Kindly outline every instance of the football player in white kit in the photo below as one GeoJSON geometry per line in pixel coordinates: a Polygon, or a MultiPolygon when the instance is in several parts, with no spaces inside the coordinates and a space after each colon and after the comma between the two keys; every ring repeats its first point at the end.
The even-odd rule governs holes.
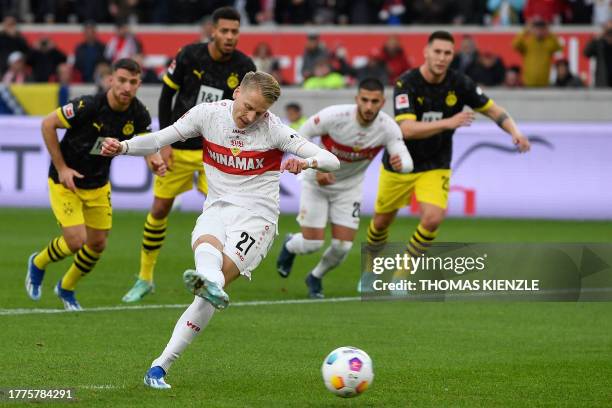
{"type": "Polygon", "coordinates": [[[403,140],[400,128],[390,116],[380,111],[385,103],[383,83],[376,79],[364,79],[359,83],[356,104],[336,105],[324,109],[308,119],[300,129],[299,134],[306,138],[321,136],[321,144],[341,160],[340,170],[326,173],[308,169],[303,175],[299,214],[297,220],[301,227],[301,233],[287,235],[277,261],[277,269],[282,278],[289,275],[296,255],[311,253],[322,248],[326,224],[329,218],[331,222],[332,236],[331,244],[324,252],[319,262],[306,278],[310,298],[322,298],[322,279],[325,273],[337,266],[346,258],[352,246],[358,227],[364,177],[367,167],[381,149],[386,148],[390,156],[391,165],[397,172],[408,173],[413,169],[413,162],[403,140]]]}
{"type": "Polygon", "coordinates": [[[307,168],[315,168],[324,171],[334,171],[340,167],[339,160],[334,155],[301,137],[267,109],[280,97],[280,86],[271,75],[261,72],[246,73],[240,85],[234,92],[234,101],[224,100],[196,105],[172,125],[162,130],[125,142],[107,138],[103,144],[103,154],[111,156],[116,154],[147,155],[177,141],[203,135],[203,161],[208,180],[209,192],[191,237],[196,269],[185,271],[183,278],[187,289],[196,296],[191,304],[178,320],[170,340],[162,354],[153,362],[144,379],[145,385],[161,389],[171,387],[165,381],[166,372],[187,346],[207,325],[215,310],[227,307],[230,299],[223,288],[240,275],[248,277],[266,255],[276,234],[279,209],[279,185],[280,173],[286,170],[296,174],[307,168]],[[284,151],[301,157],[290,158],[281,163],[284,151]]]}

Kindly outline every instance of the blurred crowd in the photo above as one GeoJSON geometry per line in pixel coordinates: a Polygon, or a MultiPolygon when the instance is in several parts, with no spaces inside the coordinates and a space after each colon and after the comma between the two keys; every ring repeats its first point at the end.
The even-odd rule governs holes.
{"type": "MultiPolygon", "coordinates": [[[[43,37],[30,45],[19,31],[17,17],[7,14],[3,19],[0,34],[0,76],[4,85],[31,82],[55,82],[65,85],[76,83],[96,83],[99,90],[107,89],[111,63],[117,59],[127,57],[136,59],[143,67],[143,83],[159,83],[165,67],[162,63],[152,68],[146,66],[142,44],[131,30],[127,19],[116,19],[114,35],[104,44],[98,37],[94,20],[83,23],[82,40],[69,56],[62,52],[50,38],[43,37]]],[[[523,65],[506,65],[501,57],[491,50],[480,50],[474,38],[466,34],[461,38],[452,67],[470,76],[476,83],[490,87],[500,86],[511,87],[584,87],[586,80],[573,72],[568,61],[559,57],[562,47],[557,36],[550,31],[548,19],[537,16],[530,20],[508,46],[521,55],[523,65]]],[[[244,50],[252,56],[258,69],[272,74],[284,85],[299,85],[306,89],[337,89],[352,85],[365,77],[374,77],[391,86],[402,72],[415,66],[414,57],[407,54],[397,36],[391,35],[379,47],[364,51],[362,56],[351,59],[341,44],[326,45],[315,31],[307,35],[305,48],[301,60],[301,70],[295,82],[284,77],[280,58],[275,56],[269,44],[262,42],[252,50],[244,50]]],[[[602,25],[602,32],[585,45],[582,54],[596,62],[592,85],[599,87],[612,87],[612,19],[602,25]]],[[[201,41],[208,41],[211,22],[205,18],[202,27],[201,41]]],[[[135,6],[143,3],[139,1],[132,1],[135,6]]],[[[306,2],[295,0],[291,4],[306,2]]]]}
{"type": "Polygon", "coordinates": [[[0,0],[2,13],[16,15],[21,21],[43,23],[83,23],[90,20],[99,23],[111,23],[121,20],[142,24],[185,24],[197,22],[203,15],[209,15],[217,8],[223,6],[235,6],[247,18],[245,23],[254,25],[271,24],[301,25],[306,24],[384,24],[389,25],[412,24],[466,24],[499,25],[521,24],[535,17],[539,17],[549,23],[576,24],[603,24],[610,18],[611,0],[308,0],[98,0],[94,1],[62,0],[0,0]]]}

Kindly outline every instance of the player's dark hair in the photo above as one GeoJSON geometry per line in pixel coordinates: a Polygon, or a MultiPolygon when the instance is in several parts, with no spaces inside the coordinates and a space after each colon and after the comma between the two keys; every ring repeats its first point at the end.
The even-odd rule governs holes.
{"type": "Polygon", "coordinates": [[[301,111],[302,109],[300,105],[296,102],[290,102],[285,105],[285,109],[291,109],[302,112],[301,111]]]}
{"type": "Polygon", "coordinates": [[[438,30],[440,31],[435,31],[429,36],[428,40],[428,44],[430,44],[435,40],[441,40],[448,41],[454,44],[455,44],[455,42],[454,38],[450,32],[446,31],[438,30]]]}
{"type": "Polygon", "coordinates": [[[232,7],[226,6],[228,7],[222,7],[215,10],[212,15],[212,21],[215,26],[220,19],[232,20],[240,22],[241,18],[238,11],[232,7]]]}
{"type": "Polygon", "coordinates": [[[141,68],[139,64],[135,60],[128,58],[123,58],[114,62],[112,66],[112,71],[113,73],[119,69],[124,69],[128,71],[133,74],[141,74],[141,68]]]}
{"type": "Polygon", "coordinates": [[[361,80],[358,85],[358,89],[363,89],[369,91],[379,91],[384,93],[384,86],[382,82],[378,79],[376,78],[366,78],[362,80],[361,80]]]}

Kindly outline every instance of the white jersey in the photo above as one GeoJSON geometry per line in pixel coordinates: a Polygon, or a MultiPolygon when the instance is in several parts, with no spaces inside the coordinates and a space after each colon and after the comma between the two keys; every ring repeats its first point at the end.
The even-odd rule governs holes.
{"type": "MultiPolygon", "coordinates": [[[[381,111],[373,122],[365,127],[360,125],[357,119],[357,105],[353,104],[329,106],[309,118],[301,127],[299,133],[306,138],[321,136],[321,145],[339,158],[341,164],[340,169],[334,172],[336,180],[334,184],[327,186],[328,189],[343,190],[354,188],[362,183],[368,166],[381,149],[387,148],[391,154],[400,153],[409,157],[409,154],[403,140],[400,128],[390,116],[381,111]]],[[[304,180],[317,185],[315,170],[307,170],[304,174],[304,180]]]]}
{"type": "Polygon", "coordinates": [[[183,139],[203,135],[203,160],[208,186],[208,195],[204,204],[204,210],[219,201],[230,203],[248,209],[276,225],[279,212],[279,198],[280,166],[284,151],[294,154],[304,145],[309,143],[292,129],[282,123],[280,119],[268,111],[259,121],[244,129],[237,128],[232,118],[233,101],[223,100],[217,102],[200,104],[190,110],[174,124],[174,128],[178,131],[183,139]]]}

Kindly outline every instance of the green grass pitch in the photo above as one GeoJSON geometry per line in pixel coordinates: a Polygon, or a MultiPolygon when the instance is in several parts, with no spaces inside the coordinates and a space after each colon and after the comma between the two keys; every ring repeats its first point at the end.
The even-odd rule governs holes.
{"type": "MultiPolygon", "coordinates": [[[[355,300],[334,303],[276,304],[235,306],[217,315],[171,370],[166,380],[174,387],[168,391],[147,390],[142,384],[143,373],[165,345],[183,307],[98,311],[75,313],[7,315],[7,309],[56,309],[61,306],[51,289],[69,265],[69,260],[49,267],[40,302],[27,299],[23,285],[27,256],[42,247],[59,231],[49,210],[1,209],[0,214],[1,279],[0,292],[0,388],[73,388],[77,401],[66,406],[101,407],[175,406],[238,407],[475,407],[563,407],[612,406],[612,303],[435,302],[363,302],[355,300]],[[343,401],[326,391],[319,374],[323,357],[335,347],[351,345],[365,349],[374,361],[375,380],[370,390],[358,398],[343,401]]],[[[91,275],[81,281],[76,295],[84,308],[122,306],[120,299],[135,280],[144,213],[117,211],[107,250],[91,275]]],[[[463,242],[516,241],[606,242],[612,240],[612,224],[601,222],[571,222],[448,219],[443,226],[438,240],[463,242]]],[[[253,274],[253,281],[239,280],[229,290],[232,302],[304,299],[307,291],[302,280],[318,259],[316,255],[298,258],[292,275],[286,281],[278,277],[274,265],[283,235],[297,229],[293,216],[281,216],[280,235],[268,257],[253,274]]],[[[170,220],[168,236],[155,272],[157,290],[138,305],[172,305],[189,303],[192,299],[182,286],[181,273],[193,263],[188,241],[197,213],[173,213],[170,220]]],[[[327,298],[356,297],[355,285],[359,275],[359,253],[356,246],[345,263],[327,276],[323,284],[327,298]]],[[[391,241],[405,241],[415,228],[415,219],[400,219],[392,228],[391,241]]],[[[364,240],[368,219],[364,219],[358,240],[364,240]]]]}

